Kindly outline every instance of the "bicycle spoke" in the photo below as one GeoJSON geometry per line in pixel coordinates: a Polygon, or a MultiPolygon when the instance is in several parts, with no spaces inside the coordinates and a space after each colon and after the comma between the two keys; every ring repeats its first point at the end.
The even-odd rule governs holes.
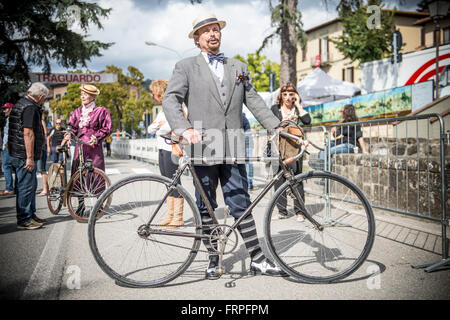
{"type": "Polygon", "coordinates": [[[196,252],[190,252],[200,245],[199,239],[177,235],[176,232],[181,231],[193,234],[198,232],[196,224],[200,222],[197,210],[193,210],[189,203],[185,199],[183,214],[184,225],[173,230],[157,224],[164,219],[168,213],[167,204],[163,203],[159,211],[155,211],[167,192],[166,182],[145,175],[123,179],[109,188],[100,198],[95,205],[94,210],[102,199],[110,196],[112,200],[109,206],[98,220],[90,219],[89,228],[91,237],[91,248],[96,258],[104,270],[111,276],[123,282],[139,286],[156,286],[171,280],[190,264],[196,252]],[[170,231],[173,235],[151,233],[152,228],[162,231],[170,231]],[[155,213],[154,222],[149,225],[149,220],[155,213]],[[125,238],[118,234],[131,235],[125,238]],[[95,238],[95,244],[92,243],[95,238]],[[111,243],[112,239],[116,240],[111,243]]]}
{"type": "Polygon", "coordinates": [[[274,216],[280,203],[287,203],[286,212],[295,211],[295,202],[288,196],[284,196],[281,190],[274,196],[269,209],[266,220],[270,225],[266,227],[266,235],[269,244],[269,248],[280,265],[291,275],[309,282],[328,282],[347,276],[359,267],[369,252],[373,239],[374,234],[373,215],[369,206],[362,202],[356,187],[336,176],[326,173],[317,173],[303,179],[305,194],[303,205],[305,210],[322,226],[323,230],[317,228],[309,223],[307,219],[303,222],[295,222],[290,219],[274,220],[268,217],[274,216]]]}

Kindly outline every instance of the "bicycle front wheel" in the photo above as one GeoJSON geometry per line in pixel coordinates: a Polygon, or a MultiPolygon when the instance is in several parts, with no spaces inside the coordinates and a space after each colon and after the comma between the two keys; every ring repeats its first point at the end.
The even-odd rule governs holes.
{"type": "MultiPolygon", "coordinates": [[[[72,217],[79,222],[87,223],[92,209],[97,200],[100,196],[111,184],[109,179],[102,170],[95,168],[91,170],[83,170],[81,174],[77,171],[68,187],[67,196],[67,206],[72,217]]],[[[97,211],[97,216],[100,216],[109,205],[111,201],[111,198],[106,198],[101,208],[97,211]]]]}
{"type": "Polygon", "coordinates": [[[62,206],[64,194],[64,181],[62,169],[64,167],[58,163],[53,163],[50,167],[48,173],[48,177],[47,179],[48,185],[47,202],[49,209],[52,214],[57,215],[59,212],[62,206]]]}
{"type": "Polygon", "coordinates": [[[344,177],[332,173],[319,171],[312,171],[296,176],[292,184],[286,182],[275,193],[267,210],[265,219],[265,234],[269,249],[281,268],[291,276],[302,281],[313,283],[329,283],[347,277],[358,269],[369,255],[374,240],[375,230],[375,224],[372,209],[367,199],[358,187],[344,177]],[[324,228],[321,230],[306,218],[302,221],[301,214],[306,212],[324,228]],[[295,195],[300,193],[293,190],[301,190],[301,183],[304,191],[304,200],[298,201],[295,195]],[[279,217],[280,212],[288,215],[279,217]]]}
{"type": "Polygon", "coordinates": [[[201,242],[197,235],[201,234],[201,222],[198,210],[193,199],[181,185],[177,186],[175,191],[168,191],[171,180],[164,177],[150,174],[128,177],[121,180],[112,185],[99,199],[94,207],[93,212],[99,210],[103,201],[108,197],[113,199],[109,207],[100,218],[95,219],[93,213],[89,219],[88,232],[90,247],[95,259],[105,273],[123,285],[134,287],[153,287],[160,286],[174,279],[183,273],[193,261],[199,248],[201,242]]]}

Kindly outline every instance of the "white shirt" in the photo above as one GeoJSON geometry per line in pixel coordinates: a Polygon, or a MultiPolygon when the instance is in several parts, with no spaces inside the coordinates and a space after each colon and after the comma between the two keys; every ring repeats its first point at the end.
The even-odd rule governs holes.
{"type": "Polygon", "coordinates": [[[165,140],[160,136],[170,134],[171,130],[172,131],[166,119],[163,111],[160,112],[159,112],[156,118],[148,128],[148,133],[157,135],[157,148],[160,149],[166,150],[171,152],[172,148],[172,146],[171,145],[166,143],[165,140]],[[162,121],[166,122],[160,127],[158,127],[159,122],[163,122],[162,121]]]}
{"type": "Polygon", "coordinates": [[[205,60],[209,67],[212,72],[219,78],[220,82],[222,82],[224,77],[224,67],[223,63],[218,61],[219,60],[215,60],[210,64],[209,62],[208,53],[201,51],[203,52],[201,52],[205,59],[205,60]]]}

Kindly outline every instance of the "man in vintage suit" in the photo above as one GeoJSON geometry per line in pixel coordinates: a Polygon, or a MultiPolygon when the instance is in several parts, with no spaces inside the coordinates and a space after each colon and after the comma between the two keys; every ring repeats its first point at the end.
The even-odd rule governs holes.
{"type": "MultiPolygon", "coordinates": [[[[247,66],[238,60],[225,57],[220,51],[221,31],[226,25],[225,21],[218,20],[215,15],[209,14],[195,20],[189,36],[202,51],[199,55],[179,61],[175,67],[163,99],[163,108],[171,128],[191,145],[190,153],[196,157],[216,158],[213,162],[195,164],[195,170],[214,209],[217,208],[216,190],[220,181],[225,203],[229,207],[231,215],[236,219],[242,215],[250,203],[245,163],[224,162],[223,158],[245,157],[245,138],[242,121],[242,108],[244,103],[259,122],[267,129],[274,129],[280,122],[265,104],[248,79],[247,66]],[[181,111],[184,102],[188,109],[188,117],[181,111]],[[202,131],[206,133],[202,141],[202,131]]],[[[240,224],[239,229],[251,258],[251,271],[255,274],[286,275],[262,254],[257,237],[255,224],[251,214],[240,224]]],[[[206,279],[218,279],[221,275],[217,272],[218,258],[217,254],[211,254],[206,272],[206,279]]],[[[211,224],[212,221],[198,191],[196,190],[197,205],[204,225],[211,224]]]]}

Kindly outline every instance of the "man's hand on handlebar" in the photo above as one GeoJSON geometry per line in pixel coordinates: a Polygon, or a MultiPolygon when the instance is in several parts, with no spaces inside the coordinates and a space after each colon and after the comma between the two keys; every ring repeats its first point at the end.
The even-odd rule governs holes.
{"type": "Polygon", "coordinates": [[[202,137],[201,133],[191,127],[183,132],[182,136],[180,139],[181,142],[183,138],[184,139],[185,139],[188,144],[194,144],[202,141],[202,137]]]}

